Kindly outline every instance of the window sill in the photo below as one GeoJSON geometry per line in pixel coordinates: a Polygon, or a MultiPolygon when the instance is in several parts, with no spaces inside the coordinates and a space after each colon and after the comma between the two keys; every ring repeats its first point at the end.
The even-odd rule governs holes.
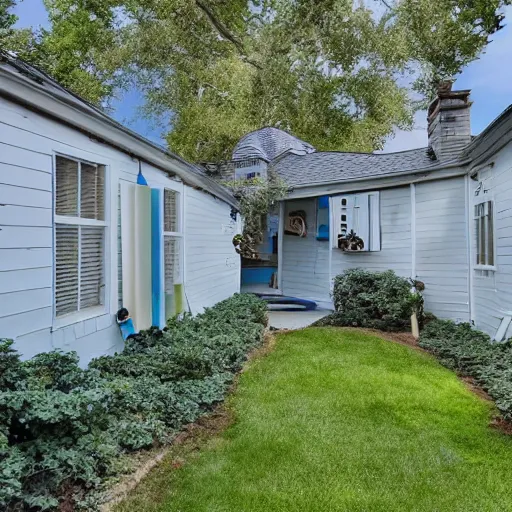
{"type": "Polygon", "coordinates": [[[97,306],[89,308],[76,312],[67,314],[61,317],[54,318],[53,322],[52,331],[53,332],[59,329],[87,320],[108,314],[107,308],[104,306],[97,306]]]}
{"type": "Polygon", "coordinates": [[[493,265],[476,265],[472,268],[475,270],[479,270],[492,271],[494,272],[497,271],[497,267],[493,265]]]}

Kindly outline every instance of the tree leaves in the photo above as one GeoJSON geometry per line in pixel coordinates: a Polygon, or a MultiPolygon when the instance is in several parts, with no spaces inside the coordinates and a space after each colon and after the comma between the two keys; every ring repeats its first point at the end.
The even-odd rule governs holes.
{"type": "Polygon", "coordinates": [[[49,31],[14,31],[8,38],[8,45],[26,59],[42,67],[65,85],[96,104],[103,104],[115,95],[118,89],[132,83],[144,91],[147,98],[145,113],[151,117],[163,113],[172,113],[172,130],[166,137],[171,149],[194,161],[229,159],[234,145],[244,133],[266,126],[275,126],[292,132],[321,150],[370,151],[381,148],[394,127],[410,128],[415,108],[424,100],[429,100],[438,81],[455,75],[484,49],[491,35],[502,27],[503,15],[498,11],[512,0],[368,0],[207,0],[45,0],[52,27],[49,31]]]}

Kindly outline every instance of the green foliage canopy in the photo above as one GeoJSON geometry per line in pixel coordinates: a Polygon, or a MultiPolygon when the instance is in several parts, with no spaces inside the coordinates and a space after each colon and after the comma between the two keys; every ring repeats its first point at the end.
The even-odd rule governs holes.
{"type": "MultiPolygon", "coordinates": [[[[51,30],[15,31],[2,43],[28,60],[41,66],[65,85],[96,104],[113,97],[118,87],[133,81],[147,93],[146,113],[152,116],[163,112],[172,114],[172,131],[166,136],[171,149],[192,160],[217,160],[228,157],[236,141],[247,132],[267,125],[281,127],[310,142],[320,150],[370,151],[380,148],[395,126],[406,128],[411,126],[413,113],[420,100],[430,97],[434,85],[439,79],[453,77],[485,48],[490,36],[503,25],[500,10],[512,0],[284,0],[62,0],[45,0],[51,24],[51,30]]],[[[2,0],[5,12],[12,1],[2,0]]]]}

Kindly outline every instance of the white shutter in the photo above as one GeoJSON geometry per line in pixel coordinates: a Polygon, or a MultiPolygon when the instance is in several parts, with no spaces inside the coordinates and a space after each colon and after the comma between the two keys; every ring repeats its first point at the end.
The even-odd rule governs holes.
{"type": "Polygon", "coordinates": [[[79,278],[78,271],[79,249],[79,227],[63,224],[56,224],[55,239],[56,250],[55,291],[56,316],[60,316],[78,310],[78,286],[79,278]]]}
{"type": "Polygon", "coordinates": [[[381,251],[381,241],[380,218],[380,192],[373,192],[369,194],[369,207],[370,229],[370,240],[369,251],[381,251]]]}
{"type": "Polygon", "coordinates": [[[174,294],[174,285],[181,282],[180,248],[181,240],[178,238],[168,236],[164,236],[164,280],[165,278],[164,290],[166,294],[174,294]]]}
{"type": "Polygon", "coordinates": [[[81,163],[80,174],[80,217],[89,219],[104,220],[105,172],[104,166],[97,166],[84,163],[81,163]]]}
{"type": "Polygon", "coordinates": [[[364,244],[364,251],[369,251],[369,198],[367,193],[362,193],[354,195],[353,204],[353,220],[351,229],[353,229],[357,236],[363,240],[364,244]]]}
{"type": "Polygon", "coordinates": [[[80,274],[80,309],[104,304],[104,299],[103,295],[104,285],[103,267],[104,239],[105,228],[101,227],[90,227],[82,226],[80,239],[81,243],[80,274]]]}
{"type": "Polygon", "coordinates": [[[178,217],[178,192],[168,189],[164,189],[164,232],[179,232],[178,217]]]}
{"type": "Polygon", "coordinates": [[[56,158],[55,187],[55,214],[63,216],[70,216],[74,217],[78,216],[78,162],[58,156],[56,158]]]}

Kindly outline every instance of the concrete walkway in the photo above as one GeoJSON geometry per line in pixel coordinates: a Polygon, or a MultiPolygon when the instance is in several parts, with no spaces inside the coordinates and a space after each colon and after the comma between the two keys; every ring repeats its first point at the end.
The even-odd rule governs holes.
{"type": "Polygon", "coordinates": [[[282,311],[270,310],[269,313],[270,326],[279,329],[285,329],[292,330],[304,328],[309,326],[316,321],[330,314],[332,311],[325,309],[315,309],[317,310],[305,311],[282,311]]]}

